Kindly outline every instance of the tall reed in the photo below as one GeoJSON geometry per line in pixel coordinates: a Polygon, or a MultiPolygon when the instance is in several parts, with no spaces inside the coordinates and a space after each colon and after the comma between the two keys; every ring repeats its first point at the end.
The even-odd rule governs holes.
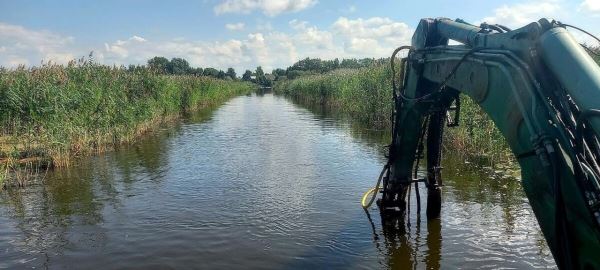
{"type": "MultiPolygon", "coordinates": [[[[204,77],[159,75],[147,69],[137,69],[130,72],[123,68],[99,65],[89,61],[80,60],[71,62],[66,66],[47,64],[40,67],[8,69],[0,68],[0,163],[6,169],[11,160],[18,159],[33,158],[57,166],[67,166],[73,157],[105,150],[121,143],[130,142],[160,122],[175,118],[181,113],[224,102],[229,98],[252,90],[253,85],[244,82],[219,80],[214,78],[204,77]]],[[[7,177],[3,174],[0,181],[7,177]]]]}
{"type": "MultiPolygon", "coordinates": [[[[325,74],[306,76],[291,80],[285,80],[277,82],[273,90],[277,93],[287,95],[301,102],[310,103],[321,103],[346,113],[351,117],[374,128],[387,129],[391,127],[390,116],[393,104],[391,90],[391,70],[388,65],[376,65],[369,68],[336,70],[325,74]]],[[[461,126],[449,129],[445,134],[448,150],[455,151],[462,153],[471,158],[482,158],[491,162],[512,162],[510,151],[502,135],[488,116],[475,104],[469,98],[463,97],[461,107],[461,126]]]]}

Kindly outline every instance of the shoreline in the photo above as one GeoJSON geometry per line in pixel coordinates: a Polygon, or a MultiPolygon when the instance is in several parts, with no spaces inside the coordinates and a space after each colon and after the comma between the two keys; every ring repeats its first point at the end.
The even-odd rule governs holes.
{"type": "MultiPolygon", "coordinates": [[[[276,83],[274,87],[274,92],[291,98],[301,103],[308,104],[319,104],[330,108],[347,115],[371,128],[378,129],[391,129],[390,113],[392,109],[391,92],[391,71],[388,65],[375,65],[371,67],[356,69],[339,69],[324,74],[310,75],[289,80],[283,80],[276,83]]],[[[486,161],[492,166],[497,164],[506,165],[515,165],[516,161],[502,135],[490,118],[468,97],[462,98],[461,122],[458,127],[446,129],[444,136],[445,141],[444,150],[462,153],[467,159],[472,160],[486,161]]]]}
{"type": "Polygon", "coordinates": [[[37,68],[9,70],[0,70],[0,97],[3,101],[0,113],[0,189],[15,186],[23,186],[36,171],[67,167],[78,157],[92,155],[112,150],[120,145],[132,143],[162,124],[178,121],[184,114],[219,105],[234,97],[253,91],[256,86],[246,82],[218,79],[201,76],[156,74],[148,70],[142,70],[131,72],[120,68],[103,66],[91,63],[84,63],[74,66],[47,65],[37,68]]]}

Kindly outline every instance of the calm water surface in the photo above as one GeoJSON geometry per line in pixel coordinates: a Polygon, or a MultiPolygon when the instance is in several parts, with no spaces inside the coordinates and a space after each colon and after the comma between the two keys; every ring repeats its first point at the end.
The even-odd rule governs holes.
{"type": "Polygon", "coordinates": [[[441,220],[418,220],[414,202],[406,221],[383,225],[376,208],[371,209],[370,220],[359,204],[360,195],[372,185],[384,162],[381,149],[387,141],[387,134],[362,129],[352,123],[320,111],[303,108],[284,98],[267,94],[237,97],[215,110],[191,116],[178,126],[166,128],[125,149],[82,160],[70,168],[48,173],[45,183],[0,193],[0,268],[103,269],[197,268],[204,269],[390,269],[521,268],[554,268],[554,262],[530,208],[517,180],[492,177],[457,158],[446,158],[444,201],[441,220]]]}

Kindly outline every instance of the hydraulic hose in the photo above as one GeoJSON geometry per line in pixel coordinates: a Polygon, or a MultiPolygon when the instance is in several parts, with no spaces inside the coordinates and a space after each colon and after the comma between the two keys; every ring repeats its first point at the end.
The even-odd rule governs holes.
{"type": "Polygon", "coordinates": [[[362,207],[366,209],[370,207],[374,201],[379,191],[381,182],[383,178],[383,177],[389,169],[389,164],[386,164],[381,172],[379,176],[376,184],[374,188],[372,188],[363,194],[361,201],[361,203],[362,207]],[[367,203],[367,199],[371,193],[373,194],[367,203]]]}

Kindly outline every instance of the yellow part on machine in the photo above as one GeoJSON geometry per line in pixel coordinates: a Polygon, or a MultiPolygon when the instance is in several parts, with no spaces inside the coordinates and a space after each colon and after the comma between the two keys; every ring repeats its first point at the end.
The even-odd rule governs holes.
{"type": "Polygon", "coordinates": [[[363,194],[361,201],[361,203],[362,207],[366,209],[371,206],[373,202],[374,202],[378,192],[379,192],[381,182],[385,174],[389,169],[389,164],[386,164],[381,172],[379,176],[376,184],[374,188],[372,188],[363,194]],[[367,203],[367,199],[368,197],[372,192],[373,194],[367,203]]]}
{"type": "Polygon", "coordinates": [[[371,189],[364,193],[361,200],[361,204],[363,208],[367,208],[371,206],[374,201],[376,197],[376,195],[379,189],[379,186],[376,187],[371,189]],[[368,197],[370,193],[374,193],[368,203],[366,202],[368,197]]]}

